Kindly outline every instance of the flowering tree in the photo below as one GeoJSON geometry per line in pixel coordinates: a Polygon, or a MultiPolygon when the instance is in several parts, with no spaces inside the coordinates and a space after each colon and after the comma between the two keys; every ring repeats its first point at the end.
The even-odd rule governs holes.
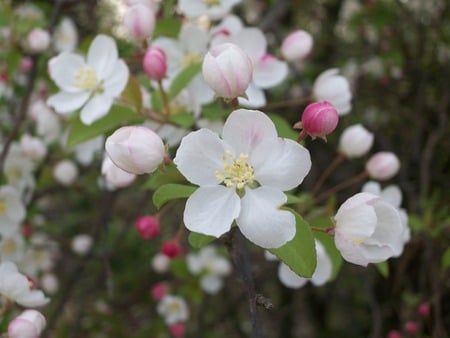
{"type": "MultiPolygon", "coordinates": [[[[441,297],[450,255],[442,241],[448,236],[448,213],[438,197],[446,188],[431,190],[430,168],[434,150],[446,131],[448,99],[443,99],[436,113],[441,126],[424,144],[425,175],[420,176],[421,199],[402,204],[402,189],[412,189],[406,182],[414,175],[402,163],[412,161],[384,134],[383,121],[390,118],[379,112],[365,113],[364,79],[367,73],[381,81],[401,81],[415,66],[402,59],[397,65],[384,60],[336,66],[352,56],[348,48],[336,59],[323,56],[325,38],[317,30],[317,19],[302,20],[303,25],[277,27],[289,14],[289,2],[222,0],[159,1],[155,0],[97,1],[56,0],[52,3],[4,1],[0,6],[0,108],[2,112],[0,167],[0,332],[9,337],[66,336],[193,337],[285,337],[332,335],[334,329],[347,336],[401,336],[401,329],[407,334],[445,335],[441,297]],[[420,290],[409,307],[417,307],[417,317],[403,315],[388,324],[373,286],[376,280],[391,281],[403,273],[402,255],[420,236],[427,238],[427,261],[439,256],[440,271],[431,270],[436,278],[430,290],[420,290]],[[365,293],[356,284],[351,291],[352,271],[368,282],[367,302],[372,314],[369,327],[341,328],[330,323],[340,316],[324,313],[308,320],[294,313],[299,309],[319,311],[335,301],[318,298],[321,292],[365,293]],[[309,323],[304,329],[293,323],[299,318],[309,323]],[[311,298],[311,304],[295,299],[294,295],[311,298]],[[396,331],[399,321],[405,326],[396,331]]],[[[418,13],[417,3],[400,2],[393,7],[386,2],[329,1],[303,10],[320,10],[328,19],[322,30],[335,29],[342,45],[355,43],[355,27],[367,13],[374,21],[365,28],[390,37],[389,26],[377,16],[418,13]]],[[[406,57],[411,50],[407,39],[391,49],[406,57]]],[[[345,308],[358,307],[352,300],[345,308]]],[[[444,59],[450,55],[444,45],[444,59]]],[[[428,8],[430,18],[437,14],[428,8]]]]}

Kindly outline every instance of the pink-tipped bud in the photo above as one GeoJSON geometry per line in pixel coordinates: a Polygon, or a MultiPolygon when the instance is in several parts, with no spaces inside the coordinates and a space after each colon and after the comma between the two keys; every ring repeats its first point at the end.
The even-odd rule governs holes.
{"type": "Polygon", "coordinates": [[[168,292],[169,288],[167,284],[165,283],[157,283],[153,285],[151,289],[151,295],[154,300],[158,301],[162,299],[168,292]]]}
{"type": "Polygon", "coordinates": [[[35,28],[27,35],[26,40],[26,47],[32,52],[39,53],[45,51],[50,46],[51,40],[49,32],[40,28],[35,28]]]}
{"type": "Polygon", "coordinates": [[[430,313],[430,305],[427,303],[422,303],[418,306],[417,310],[418,314],[422,317],[425,318],[429,317],[430,313]]]}
{"type": "Polygon", "coordinates": [[[388,332],[387,337],[388,338],[402,338],[402,337],[401,333],[397,330],[392,330],[388,332]]]}
{"type": "Polygon", "coordinates": [[[158,217],[147,215],[138,218],[135,223],[136,228],[141,238],[148,240],[154,238],[159,234],[160,230],[160,225],[158,217]]]}
{"type": "Polygon", "coordinates": [[[409,334],[413,335],[417,333],[419,328],[417,322],[411,321],[407,321],[404,326],[404,330],[409,334]]]}
{"type": "Polygon", "coordinates": [[[137,40],[141,40],[150,37],[153,33],[155,26],[155,14],[152,8],[142,3],[137,3],[128,8],[124,15],[123,19],[123,23],[129,35],[133,38],[137,40]]]}
{"type": "Polygon", "coordinates": [[[284,59],[288,61],[300,61],[309,55],[313,47],[313,39],[310,33],[303,30],[298,30],[290,33],[284,40],[281,47],[281,53],[284,59]]]}
{"type": "Polygon", "coordinates": [[[387,180],[391,178],[397,174],[400,168],[400,162],[398,158],[394,153],[390,152],[378,152],[371,157],[366,164],[366,170],[371,178],[379,180],[387,180]]]}
{"type": "Polygon", "coordinates": [[[332,132],[336,127],[338,123],[339,119],[338,113],[334,107],[329,102],[326,101],[322,102],[315,102],[308,105],[305,109],[302,115],[302,127],[305,132],[312,137],[324,137],[332,132]]]}
{"type": "Polygon", "coordinates": [[[202,70],[203,76],[207,84],[213,89],[217,96],[227,99],[233,99],[244,94],[252,79],[253,71],[252,63],[249,57],[241,48],[234,44],[230,43],[223,43],[214,47],[205,55],[202,66],[202,70]]]}
{"type": "Polygon", "coordinates": [[[112,161],[120,168],[130,173],[138,175],[155,171],[163,161],[165,156],[165,148],[162,140],[155,132],[148,128],[143,126],[128,126],[120,128],[107,138],[105,145],[106,152],[112,161]]]}
{"type": "Polygon", "coordinates": [[[184,336],[185,334],[185,325],[182,323],[177,323],[169,326],[169,330],[172,336],[176,338],[180,338],[184,336]]]}
{"type": "Polygon", "coordinates": [[[46,325],[46,321],[44,316],[39,312],[35,310],[25,310],[17,317],[9,323],[8,328],[8,338],[36,338],[40,336],[46,325]]]}
{"type": "Polygon", "coordinates": [[[142,62],[144,71],[150,78],[150,79],[158,81],[162,80],[165,76],[167,71],[167,60],[165,52],[161,48],[155,47],[149,47],[145,54],[142,62]]]}
{"type": "Polygon", "coordinates": [[[349,158],[355,158],[363,156],[368,153],[373,143],[374,137],[373,133],[370,132],[360,124],[356,124],[346,128],[341,135],[338,148],[340,153],[349,158]]]}
{"type": "Polygon", "coordinates": [[[20,62],[19,67],[20,71],[25,73],[31,70],[31,69],[33,65],[33,61],[31,57],[27,56],[28,57],[23,57],[20,62]]]}
{"type": "Polygon", "coordinates": [[[178,241],[178,240],[173,239],[175,240],[170,240],[164,243],[163,243],[161,251],[162,253],[171,258],[174,258],[180,256],[185,252],[178,241]]]}

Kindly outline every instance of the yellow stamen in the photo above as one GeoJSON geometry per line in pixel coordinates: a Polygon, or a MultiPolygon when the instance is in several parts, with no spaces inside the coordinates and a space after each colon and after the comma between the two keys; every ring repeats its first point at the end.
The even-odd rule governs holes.
{"type": "Polygon", "coordinates": [[[0,216],[4,215],[5,213],[6,215],[7,206],[6,202],[2,199],[0,201],[0,216]]]}
{"type": "Polygon", "coordinates": [[[241,153],[237,159],[230,151],[227,151],[225,155],[221,158],[225,162],[222,171],[216,171],[215,174],[216,178],[227,187],[231,188],[242,189],[247,185],[253,183],[254,179],[254,171],[252,166],[248,162],[248,155],[241,153]]]}
{"type": "Polygon", "coordinates": [[[207,7],[211,7],[215,6],[220,5],[220,0],[203,0],[203,1],[206,5],[207,7]]]}
{"type": "Polygon", "coordinates": [[[73,86],[81,89],[85,89],[90,91],[94,91],[98,88],[99,84],[97,80],[96,73],[94,69],[92,69],[84,67],[85,68],[80,68],[77,72],[75,76],[75,81],[73,85],[73,86]]]}
{"type": "Polygon", "coordinates": [[[186,54],[181,58],[180,63],[183,67],[186,67],[194,64],[199,63],[202,61],[202,56],[198,53],[193,52],[191,51],[186,54]]]}

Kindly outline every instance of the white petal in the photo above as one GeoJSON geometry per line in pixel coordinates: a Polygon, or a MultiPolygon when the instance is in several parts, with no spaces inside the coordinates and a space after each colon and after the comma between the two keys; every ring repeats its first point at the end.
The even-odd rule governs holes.
{"type": "Polygon", "coordinates": [[[129,73],[128,67],[123,60],[118,60],[115,64],[115,70],[108,79],[105,80],[104,87],[105,91],[108,95],[112,97],[116,97],[120,95],[125,88],[128,81],[129,73]]]}
{"type": "Polygon", "coordinates": [[[223,284],[223,282],[221,278],[217,276],[213,275],[206,275],[201,278],[200,281],[201,288],[207,293],[210,294],[216,294],[222,288],[223,284]]]}
{"type": "Polygon", "coordinates": [[[257,86],[265,89],[273,87],[281,83],[286,77],[288,73],[288,67],[285,61],[281,61],[270,55],[267,54],[262,57],[254,64],[253,81],[257,86]]]}
{"type": "Polygon", "coordinates": [[[281,246],[292,239],[296,232],[295,218],[293,214],[287,211],[279,209],[281,205],[285,203],[287,198],[280,190],[268,187],[260,187],[254,190],[246,188],[245,194],[241,201],[241,212],[236,221],[241,231],[245,237],[257,245],[266,248],[276,248],[281,246]]]}
{"type": "Polygon", "coordinates": [[[92,123],[106,115],[109,111],[114,100],[110,97],[105,95],[96,95],[91,98],[83,108],[80,114],[80,118],[83,123],[87,125],[91,125],[92,123]]]}
{"type": "Polygon", "coordinates": [[[240,209],[240,199],[233,189],[219,186],[208,186],[199,188],[187,199],[184,215],[184,222],[187,228],[191,231],[207,235],[218,237],[230,230],[231,225],[234,219],[239,215],[240,209]]]}
{"type": "Polygon", "coordinates": [[[380,197],[385,201],[389,203],[395,207],[398,208],[400,207],[402,200],[402,193],[399,187],[395,185],[391,185],[389,186],[388,186],[381,192],[380,197]]]}
{"type": "Polygon", "coordinates": [[[68,92],[62,91],[58,93],[49,97],[46,103],[50,106],[54,108],[56,112],[66,115],[77,110],[83,106],[89,98],[90,93],[86,91],[80,92],[68,92]]]}
{"type": "Polygon", "coordinates": [[[226,144],[219,138],[217,134],[204,128],[197,131],[192,132],[183,138],[176,154],[174,161],[181,173],[192,183],[199,185],[214,185],[220,183],[214,172],[223,169],[224,162],[221,158],[226,153],[226,144]]]}
{"type": "Polygon", "coordinates": [[[104,35],[100,34],[93,40],[89,48],[87,56],[87,61],[88,65],[94,69],[99,80],[105,80],[110,77],[115,70],[116,64],[118,57],[118,53],[115,41],[111,37],[104,35]]]}
{"type": "Polygon", "coordinates": [[[380,196],[381,192],[381,188],[380,183],[379,183],[375,181],[367,181],[362,187],[361,191],[363,192],[370,193],[375,195],[380,196]]]}
{"type": "Polygon", "coordinates": [[[223,139],[234,148],[237,154],[241,153],[250,155],[252,151],[258,144],[264,140],[277,137],[277,132],[273,123],[268,116],[260,111],[241,109],[232,112],[229,116],[224,125],[223,132],[223,139]]]}
{"type": "Polygon", "coordinates": [[[330,279],[332,272],[332,264],[330,258],[326,252],[324,247],[320,242],[316,240],[315,243],[316,247],[317,259],[317,264],[315,272],[311,278],[311,282],[316,286],[320,286],[326,283],[330,279]]]}
{"type": "Polygon", "coordinates": [[[267,46],[267,42],[265,37],[263,33],[260,29],[256,28],[243,28],[236,37],[235,43],[245,51],[254,64],[266,53],[267,46]]]}
{"type": "Polygon", "coordinates": [[[261,89],[257,87],[252,83],[250,83],[250,84],[245,92],[247,98],[242,97],[238,97],[239,104],[245,107],[252,108],[259,108],[265,106],[267,102],[264,90],[261,89]]]}
{"type": "Polygon", "coordinates": [[[46,304],[51,300],[48,298],[46,298],[43,292],[39,290],[32,290],[29,292],[24,296],[20,297],[16,299],[17,303],[18,303],[26,307],[36,307],[41,306],[46,304]]]}
{"type": "Polygon", "coordinates": [[[195,52],[202,55],[207,52],[208,37],[207,32],[200,28],[196,25],[192,24],[186,24],[182,26],[178,39],[186,51],[191,52],[195,52]]]}
{"type": "Polygon", "coordinates": [[[282,262],[281,262],[278,269],[278,276],[282,284],[287,287],[295,289],[304,286],[308,281],[308,279],[299,276],[290,269],[287,265],[282,262]]]}
{"type": "Polygon", "coordinates": [[[396,208],[386,202],[379,201],[381,202],[374,205],[377,218],[377,223],[375,231],[369,240],[366,241],[367,244],[384,245],[389,245],[395,247],[397,243],[402,243],[401,238],[404,228],[402,220],[400,214],[396,208]]]}
{"type": "Polygon", "coordinates": [[[359,265],[363,266],[367,266],[370,262],[363,253],[362,245],[358,245],[354,242],[337,231],[334,238],[336,246],[343,258],[348,262],[359,265]]]}
{"type": "Polygon", "coordinates": [[[48,64],[48,68],[49,74],[52,79],[57,85],[61,90],[69,92],[79,92],[82,90],[73,86],[75,80],[75,76],[79,70],[86,67],[86,63],[82,57],[78,55],[70,53],[61,53],[61,54],[49,60],[48,64]]]}
{"type": "Polygon", "coordinates": [[[250,162],[253,166],[255,179],[263,186],[270,186],[284,191],[292,189],[300,184],[311,168],[311,161],[309,151],[295,141],[288,139],[274,138],[262,142],[255,148],[250,158],[250,162]]]}
{"type": "Polygon", "coordinates": [[[335,217],[336,225],[335,233],[339,233],[357,244],[369,238],[374,233],[377,222],[377,217],[374,208],[368,205],[363,204],[350,209],[339,209],[335,217]]]}

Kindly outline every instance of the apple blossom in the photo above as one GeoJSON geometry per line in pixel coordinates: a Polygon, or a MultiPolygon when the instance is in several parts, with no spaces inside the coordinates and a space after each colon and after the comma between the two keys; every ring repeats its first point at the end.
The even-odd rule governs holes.
{"type": "Polygon", "coordinates": [[[23,153],[31,159],[34,160],[40,160],[44,158],[46,156],[47,152],[47,148],[43,142],[40,138],[34,137],[28,134],[23,134],[20,140],[20,145],[23,153]]]}
{"type": "Polygon", "coordinates": [[[366,170],[371,178],[379,180],[387,180],[391,178],[397,174],[400,168],[400,162],[398,158],[394,153],[390,152],[382,151],[384,152],[379,152],[371,156],[366,164],[366,170]]]}
{"type": "Polygon", "coordinates": [[[335,216],[335,243],[337,248],[346,261],[359,265],[366,266],[370,263],[378,263],[395,256],[396,252],[400,251],[404,244],[402,237],[404,229],[404,225],[399,212],[397,209],[374,194],[366,193],[358,193],[345,201],[340,207],[335,216]]]}
{"type": "Polygon", "coordinates": [[[120,168],[130,173],[138,175],[155,171],[163,161],[165,156],[165,148],[162,139],[154,132],[150,129],[143,126],[126,126],[118,129],[110,136],[106,139],[105,148],[111,160],[120,168]]]}
{"type": "Polygon", "coordinates": [[[254,243],[265,248],[275,248],[281,246],[294,237],[296,229],[294,214],[279,208],[288,200],[283,191],[293,189],[301,183],[312,166],[308,150],[292,140],[279,138],[273,122],[263,113],[259,111],[240,109],[230,114],[223,128],[223,140],[217,134],[207,129],[201,129],[191,133],[184,137],[174,159],[179,171],[192,183],[200,186],[187,200],[184,215],[184,223],[189,230],[211,236],[218,237],[230,230],[232,223],[236,222],[244,236],[254,243]]]}
{"type": "Polygon", "coordinates": [[[202,70],[203,76],[208,85],[212,88],[217,95],[226,99],[233,99],[244,94],[252,78],[253,68],[251,61],[245,52],[235,44],[229,43],[224,43],[214,47],[205,55],[202,66],[202,70]]]}
{"type": "Polygon", "coordinates": [[[153,216],[149,215],[143,215],[145,216],[141,216],[136,220],[135,225],[137,231],[141,238],[146,239],[146,240],[154,238],[159,234],[160,230],[160,226],[158,217],[153,216]]]}
{"type": "Polygon", "coordinates": [[[280,280],[283,285],[289,288],[299,288],[305,285],[309,281],[316,286],[320,286],[324,284],[331,278],[332,272],[332,263],[330,258],[326,252],[324,247],[319,241],[315,240],[315,245],[317,256],[317,262],[316,269],[313,274],[311,278],[304,278],[299,276],[290,269],[285,263],[281,262],[279,266],[278,272],[278,276],[280,280]]]}
{"type": "Polygon", "coordinates": [[[120,168],[113,163],[110,158],[106,155],[103,160],[101,170],[101,172],[105,179],[106,189],[113,190],[117,188],[121,188],[126,187],[132,184],[136,178],[136,175],[125,171],[120,168]]]}
{"type": "Polygon", "coordinates": [[[11,300],[16,302],[22,306],[31,307],[41,306],[47,304],[50,300],[39,290],[33,290],[30,288],[30,284],[26,276],[20,273],[14,263],[7,261],[2,261],[0,264],[0,294],[11,300]]]}
{"type": "Polygon", "coordinates": [[[21,199],[19,191],[13,187],[5,185],[6,186],[0,186],[0,237],[3,236],[13,234],[18,227],[19,224],[24,220],[26,213],[25,207],[21,199]]]}
{"type": "Polygon", "coordinates": [[[40,278],[40,283],[39,283],[44,291],[50,294],[52,294],[56,293],[59,289],[59,281],[56,275],[50,272],[45,272],[40,278]]]}
{"type": "Polygon", "coordinates": [[[151,37],[154,31],[156,18],[155,17],[155,13],[153,9],[145,4],[140,2],[132,5],[126,11],[123,17],[123,23],[129,35],[133,38],[137,40],[142,40],[151,37]]]}
{"type": "Polygon", "coordinates": [[[78,169],[74,162],[70,160],[61,160],[54,166],[53,171],[53,176],[57,182],[65,186],[69,186],[73,184],[77,178],[78,176],[78,169]]]}
{"type": "Polygon", "coordinates": [[[147,49],[143,59],[143,67],[144,71],[150,78],[150,79],[158,81],[163,79],[166,75],[167,71],[167,65],[166,54],[161,48],[152,46],[147,49]]]}
{"type": "Polygon", "coordinates": [[[328,101],[334,106],[340,115],[344,115],[349,113],[351,109],[351,101],[352,95],[349,83],[347,79],[341,75],[338,75],[339,70],[335,68],[324,71],[318,76],[313,85],[313,95],[316,100],[321,101],[328,101]]]}
{"type": "Polygon", "coordinates": [[[157,306],[157,313],[163,316],[166,324],[169,325],[181,322],[185,322],[189,317],[189,311],[186,302],[183,297],[166,294],[160,301],[157,306]]]}
{"type": "Polygon", "coordinates": [[[29,50],[30,51],[34,53],[40,53],[44,51],[49,47],[51,40],[50,35],[48,31],[40,28],[34,28],[27,36],[27,38],[25,44],[26,46],[29,50]]]}
{"type": "Polygon", "coordinates": [[[36,338],[40,336],[46,325],[46,319],[39,311],[29,309],[24,311],[18,316],[9,323],[8,328],[8,338],[36,338]]]}
{"type": "Polygon", "coordinates": [[[58,52],[72,52],[76,48],[78,41],[78,32],[75,24],[72,19],[68,17],[64,17],[57,26],[54,32],[53,37],[53,45],[54,49],[58,52]]]}
{"type": "Polygon", "coordinates": [[[283,41],[281,47],[281,53],[284,59],[288,61],[300,61],[309,55],[313,47],[313,39],[310,33],[303,30],[297,30],[290,33],[283,41]]]}
{"type": "Polygon", "coordinates": [[[308,105],[303,112],[301,121],[303,130],[305,132],[312,137],[324,137],[332,132],[336,127],[338,123],[339,119],[338,113],[334,107],[328,102],[324,101],[325,102],[315,102],[308,105]]]}
{"type": "Polygon", "coordinates": [[[373,134],[366,129],[360,124],[356,124],[346,128],[340,136],[338,148],[340,153],[349,158],[354,158],[359,157],[365,155],[369,151],[372,146],[374,138],[373,134]]]}
{"type": "Polygon", "coordinates": [[[129,73],[128,68],[124,61],[118,58],[118,52],[114,39],[105,35],[99,35],[91,42],[86,59],[76,54],[64,52],[53,58],[48,62],[49,75],[62,91],[49,97],[46,103],[61,114],[66,115],[81,108],[80,119],[84,124],[89,125],[106,115],[113,104],[113,100],[121,94],[127,84],[129,73]]]}
{"type": "Polygon", "coordinates": [[[178,5],[180,10],[186,17],[191,18],[196,18],[202,16],[207,16],[211,19],[215,20],[223,17],[230,12],[232,7],[236,4],[241,2],[241,0],[179,0],[178,5]]]}

